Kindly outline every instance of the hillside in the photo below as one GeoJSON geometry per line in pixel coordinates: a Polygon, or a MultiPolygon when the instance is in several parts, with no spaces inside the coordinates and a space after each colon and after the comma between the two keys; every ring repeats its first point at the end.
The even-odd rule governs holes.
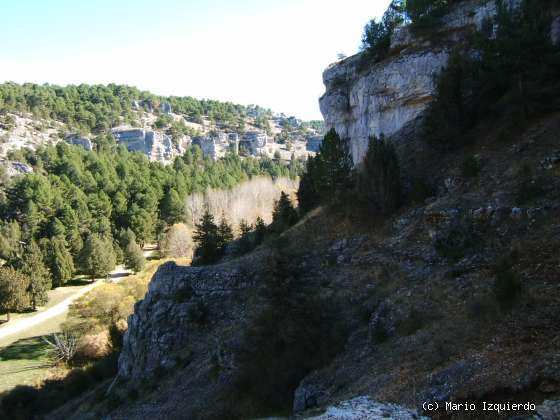
{"type": "MultiPolygon", "coordinates": [[[[256,228],[237,243],[250,240],[243,252],[224,251],[225,258],[206,265],[184,266],[169,262],[158,268],[143,300],[136,303],[123,338],[116,377],[82,389],[81,395],[49,413],[47,419],[252,419],[467,419],[554,420],[560,418],[560,253],[560,80],[560,15],[557,1],[429,0],[403,2],[394,0],[381,21],[372,20],[365,28],[363,52],[330,65],[323,74],[326,90],[320,102],[327,132],[317,153],[308,159],[299,184],[297,212],[284,193],[275,204],[270,225],[256,228]]],[[[4,411],[15,416],[48,411],[49,387],[34,392],[25,406],[15,395],[4,411]]],[[[256,212],[257,206],[247,210],[236,204],[237,190],[232,194],[216,194],[237,217],[256,212]]],[[[229,155],[232,164],[246,161],[229,155]]]]}
{"type": "MultiPolygon", "coordinates": [[[[496,140],[496,131],[480,130],[478,142],[465,152],[445,156],[431,174],[441,192],[425,202],[407,206],[391,218],[364,231],[363,224],[319,210],[284,234],[279,245],[267,246],[242,259],[207,268],[194,268],[169,265],[160,269],[150,284],[150,290],[132,317],[119,364],[119,380],[113,392],[119,402],[118,409],[90,398],[72,417],[65,409],[49,418],[88,418],[85,412],[102,414],[113,419],[144,418],[160,414],[170,418],[251,418],[242,412],[276,402],[282,407],[292,406],[296,413],[363,396],[416,408],[424,401],[503,401],[533,401],[536,405],[559,396],[560,373],[556,337],[559,323],[560,275],[557,250],[560,243],[560,183],[558,161],[549,152],[556,149],[560,114],[533,121],[522,133],[506,142],[496,140]],[[319,324],[307,324],[307,329],[291,333],[289,317],[280,332],[258,331],[269,300],[268,291],[280,257],[282,273],[289,273],[293,290],[310,290],[319,300],[308,310],[320,312],[319,324]],[[495,277],[509,272],[519,278],[522,292],[512,306],[501,306],[495,295],[495,277]],[[523,183],[517,172],[524,164],[536,169],[542,192],[520,207],[516,196],[523,183]],[[274,341],[275,334],[287,334],[289,348],[279,362],[269,365],[268,347],[255,348],[262,334],[274,341]],[[277,381],[296,359],[304,363],[297,389],[286,395],[277,381]],[[479,176],[465,177],[459,169],[465,157],[475,152],[483,164],[479,176]],[[239,395],[237,385],[244,380],[256,381],[239,395]],[[323,349],[329,350],[318,366],[314,360],[323,349]],[[263,362],[271,370],[263,377],[263,362]],[[497,265],[502,258],[506,266],[497,265]]],[[[273,308],[283,313],[283,306],[273,308]]]]}
{"type": "MultiPolygon", "coordinates": [[[[39,146],[53,144],[63,140],[90,150],[95,146],[95,137],[111,134],[133,151],[140,151],[153,160],[168,164],[183,153],[188,145],[199,144],[205,156],[216,159],[231,151],[245,155],[276,157],[289,161],[292,156],[304,157],[317,146],[307,146],[308,140],[313,141],[322,130],[322,123],[317,121],[305,122],[292,116],[288,117],[258,106],[245,106],[211,100],[199,100],[189,97],[162,97],[127,86],[117,85],[84,85],[63,87],[47,85],[5,83],[0,86],[0,158],[23,148],[35,149],[39,146]]],[[[17,161],[17,152],[13,157],[17,161]]]]}

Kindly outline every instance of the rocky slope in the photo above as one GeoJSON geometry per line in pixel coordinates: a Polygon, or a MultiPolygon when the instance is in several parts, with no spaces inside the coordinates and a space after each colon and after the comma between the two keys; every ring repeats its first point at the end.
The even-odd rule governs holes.
{"type": "MultiPolygon", "coordinates": [[[[211,267],[179,267],[169,263],[158,271],[144,300],[138,303],[129,324],[115,385],[92,395],[78,410],[57,412],[51,418],[141,419],[157,416],[173,419],[228,419],[272,415],[294,418],[341,419],[412,418],[464,418],[464,413],[440,411],[420,413],[424,402],[533,402],[538,410],[507,412],[501,417],[558,419],[560,392],[560,263],[558,251],[560,247],[560,113],[544,115],[505,137],[498,122],[479,125],[472,133],[473,143],[453,153],[435,152],[411,136],[434,92],[433,77],[446,62],[450,45],[496,12],[491,1],[465,1],[448,16],[437,40],[413,39],[405,27],[394,36],[392,57],[364,71],[358,69],[359,56],[350,58],[328,69],[324,74],[327,91],[320,104],[327,124],[350,138],[355,161],[364,155],[368,135],[383,133],[402,140],[399,149],[405,171],[423,179],[434,188],[429,197],[411,201],[387,221],[371,220],[370,215],[342,215],[319,209],[271,243],[246,256],[211,267]],[[298,365],[298,381],[287,390],[276,385],[298,365]],[[280,399],[287,405],[269,412],[256,402],[264,396],[272,403],[280,399]],[[262,328],[270,318],[285,320],[263,333],[262,328]],[[479,165],[474,174],[463,168],[474,159],[479,165]],[[254,343],[259,343],[270,356],[267,360],[254,343]],[[285,281],[282,288],[270,280],[280,277],[285,281]],[[107,394],[110,402],[98,403],[107,394]]],[[[477,412],[473,418],[498,418],[494,412],[477,412]]]]}
{"type": "MultiPolygon", "coordinates": [[[[421,410],[424,401],[531,402],[541,406],[542,418],[555,419],[560,395],[560,362],[557,337],[560,333],[560,269],[558,255],[560,244],[560,153],[557,136],[560,126],[559,113],[532,122],[527,129],[507,141],[498,141],[498,131],[480,127],[477,143],[461,153],[447,154],[430,171],[439,193],[423,202],[409,205],[389,220],[369,227],[319,210],[284,234],[281,249],[286,265],[283,271],[291,277],[290,290],[311,289],[314,297],[325,303],[322,310],[335,316],[320,324],[326,341],[328,330],[339,329],[342,346],[322,365],[305,372],[292,392],[292,414],[328,418],[376,418],[388,408],[374,401],[387,401],[401,405],[397,412],[416,414],[401,407],[421,410]],[[520,280],[521,292],[510,305],[501,305],[495,294],[495,278],[506,273],[520,280]],[[460,169],[465,156],[476,153],[482,165],[479,176],[465,176],[460,169]],[[527,166],[533,171],[529,182],[537,188],[524,198],[527,166]],[[505,260],[505,268],[496,263],[505,260]]],[[[238,383],[247,368],[245,356],[252,343],[246,333],[255,329],[271,298],[264,293],[274,269],[274,257],[279,245],[267,245],[240,259],[209,267],[181,267],[169,264],[161,268],[152,281],[147,297],[136,305],[120,359],[118,380],[102,404],[105,388],[72,413],[61,411],[51,418],[77,418],[138,419],[159,416],[172,419],[214,419],[249,418],[238,412],[248,393],[239,395],[238,383]]],[[[291,366],[271,364],[269,373],[276,378],[291,366]]],[[[442,411],[424,414],[432,418],[463,418],[442,411]]],[[[532,418],[535,412],[511,412],[505,417],[532,418]]],[[[319,357],[321,347],[320,340],[304,353],[319,357]]],[[[300,342],[287,341],[285,346],[298,347],[300,342]]],[[[476,418],[496,418],[494,412],[476,418]]]]}

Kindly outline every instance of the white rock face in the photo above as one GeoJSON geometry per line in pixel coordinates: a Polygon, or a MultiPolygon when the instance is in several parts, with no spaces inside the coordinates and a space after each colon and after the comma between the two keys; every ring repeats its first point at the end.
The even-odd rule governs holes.
{"type": "Polygon", "coordinates": [[[392,419],[405,420],[409,419],[422,420],[428,420],[428,417],[419,416],[415,411],[393,404],[380,403],[372,400],[367,397],[358,397],[351,400],[342,402],[334,406],[328,408],[324,414],[313,417],[307,417],[311,420],[379,420],[392,419]]]}
{"type": "Polygon", "coordinates": [[[481,28],[497,13],[494,0],[474,0],[462,3],[445,17],[436,41],[414,37],[406,27],[399,29],[392,39],[393,56],[359,72],[360,55],[351,57],[326,69],[323,75],[326,92],[320,100],[320,108],[325,120],[327,129],[334,128],[343,137],[349,138],[354,161],[360,162],[367,150],[368,138],[373,135],[391,136],[418,118],[432,101],[435,87],[435,77],[446,66],[449,56],[449,48],[467,31],[481,28]]]}
{"type": "Polygon", "coordinates": [[[367,150],[368,136],[384,134],[388,136],[394,134],[406,124],[419,116],[431,101],[435,86],[435,77],[447,63],[448,55],[447,50],[440,50],[401,55],[395,58],[377,64],[366,74],[358,75],[356,69],[358,60],[352,60],[326,70],[324,74],[324,82],[328,90],[319,102],[327,126],[336,130],[341,136],[351,139],[351,149],[355,162],[359,162],[367,150]]]}

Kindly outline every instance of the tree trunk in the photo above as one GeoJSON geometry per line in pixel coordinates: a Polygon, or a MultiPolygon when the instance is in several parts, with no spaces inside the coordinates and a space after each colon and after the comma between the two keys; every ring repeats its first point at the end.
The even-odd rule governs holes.
{"type": "Polygon", "coordinates": [[[10,320],[10,312],[7,312],[7,318],[6,322],[9,322],[10,320]]]}

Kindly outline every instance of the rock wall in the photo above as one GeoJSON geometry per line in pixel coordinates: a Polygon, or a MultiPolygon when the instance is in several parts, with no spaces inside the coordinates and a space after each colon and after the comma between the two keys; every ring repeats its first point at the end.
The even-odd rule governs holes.
{"type": "Polygon", "coordinates": [[[373,135],[394,136],[405,127],[415,123],[433,99],[436,76],[446,64],[452,47],[473,29],[482,29],[496,13],[496,6],[494,0],[475,0],[460,3],[445,17],[437,35],[427,39],[412,35],[408,27],[403,27],[396,31],[391,42],[391,52],[389,58],[376,64],[361,68],[362,55],[358,54],[328,67],[322,75],[327,92],[320,98],[320,107],[327,129],[334,128],[342,136],[350,139],[351,149],[355,163],[360,161],[367,150],[368,138],[373,135]]]}

